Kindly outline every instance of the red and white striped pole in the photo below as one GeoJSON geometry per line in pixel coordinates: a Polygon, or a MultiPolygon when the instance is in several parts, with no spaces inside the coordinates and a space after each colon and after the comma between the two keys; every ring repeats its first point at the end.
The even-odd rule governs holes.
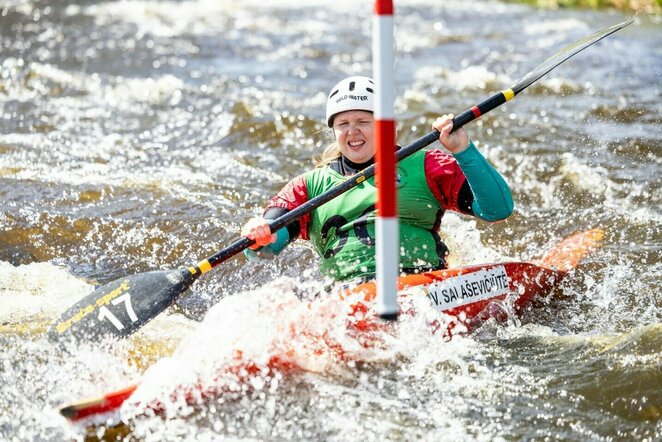
{"type": "Polygon", "coordinates": [[[376,232],[377,286],[378,312],[381,318],[387,320],[396,320],[398,314],[397,291],[397,279],[399,271],[399,232],[396,195],[396,181],[394,91],[393,64],[394,66],[393,5],[392,0],[376,0],[374,4],[373,35],[373,77],[376,83],[375,106],[376,185],[378,186],[376,232]]]}

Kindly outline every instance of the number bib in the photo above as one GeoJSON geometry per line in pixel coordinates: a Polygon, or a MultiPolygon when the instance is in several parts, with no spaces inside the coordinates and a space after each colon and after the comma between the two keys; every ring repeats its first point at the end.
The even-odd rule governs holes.
{"type": "MultiPolygon", "coordinates": [[[[321,271],[336,280],[345,280],[353,278],[374,276],[376,271],[375,244],[375,222],[376,218],[375,203],[377,192],[373,177],[351,190],[326,203],[312,212],[308,233],[322,260],[321,271]]],[[[434,228],[441,214],[441,206],[430,190],[425,177],[425,151],[420,151],[397,164],[399,229],[400,233],[400,269],[440,268],[444,262],[446,249],[434,228]]],[[[327,166],[310,171],[305,175],[309,200],[325,192],[347,179],[327,166]]]]}

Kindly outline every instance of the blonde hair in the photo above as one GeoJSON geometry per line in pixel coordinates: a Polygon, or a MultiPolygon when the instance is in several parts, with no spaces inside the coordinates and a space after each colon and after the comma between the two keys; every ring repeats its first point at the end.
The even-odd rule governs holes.
{"type": "Polygon", "coordinates": [[[342,155],[339,146],[332,128],[319,131],[322,135],[323,140],[329,142],[321,154],[322,155],[314,154],[312,159],[316,168],[324,167],[342,155]]]}
{"type": "Polygon", "coordinates": [[[313,162],[316,168],[324,167],[333,161],[341,156],[341,152],[339,146],[337,142],[333,142],[327,146],[324,150],[321,155],[313,155],[313,162]]]}

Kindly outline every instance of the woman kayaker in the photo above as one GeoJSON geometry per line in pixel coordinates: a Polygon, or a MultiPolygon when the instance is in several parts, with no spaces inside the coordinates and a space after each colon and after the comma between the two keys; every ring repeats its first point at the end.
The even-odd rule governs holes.
{"type": "MultiPolygon", "coordinates": [[[[374,241],[376,187],[372,178],[336,198],[274,233],[270,231],[268,220],[275,219],[335,186],[347,177],[373,164],[375,152],[373,128],[374,84],[371,78],[360,76],[352,76],[341,81],[331,89],[326,106],[326,123],[333,132],[336,141],[328,146],[314,169],[294,178],[269,202],[263,216],[250,219],[242,229],[242,234],[256,242],[245,254],[249,257],[275,255],[296,238],[311,240],[321,259],[321,272],[336,281],[373,278],[376,272],[374,241]]],[[[400,265],[402,273],[413,273],[445,268],[448,250],[438,234],[441,218],[446,210],[452,210],[490,222],[502,221],[512,213],[513,205],[511,193],[504,179],[483,157],[462,128],[452,133],[452,116],[444,115],[432,124],[440,132],[439,141],[452,155],[438,149],[422,150],[399,162],[397,167],[398,209],[401,248],[400,265]]]]}

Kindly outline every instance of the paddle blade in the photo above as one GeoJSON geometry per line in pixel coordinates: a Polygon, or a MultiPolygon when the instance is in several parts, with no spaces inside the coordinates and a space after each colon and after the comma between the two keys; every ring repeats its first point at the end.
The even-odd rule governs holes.
{"type": "Polygon", "coordinates": [[[102,339],[106,337],[125,338],[154,318],[173,303],[179,295],[183,294],[201,273],[192,274],[188,269],[175,270],[143,273],[122,278],[99,288],[85,297],[64,313],[49,329],[49,339],[54,340],[72,339],[76,341],[90,341],[102,339]]]}
{"type": "Polygon", "coordinates": [[[575,234],[567,238],[551,250],[542,258],[537,263],[539,265],[561,271],[569,271],[575,267],[592,251],[601,246],[605,236],[604,230],[597,228],[575,234]]]}
{"type": "Polygon", "coordinates": [[[635,21],[631,19],[626,21],[604,28],[588,36],[565,47],[547,59],[543,63],[527,74],[511,88],[515,94],[520,92],[562,63],[583,50],[619,30],[631,24],[635,21]]]}

